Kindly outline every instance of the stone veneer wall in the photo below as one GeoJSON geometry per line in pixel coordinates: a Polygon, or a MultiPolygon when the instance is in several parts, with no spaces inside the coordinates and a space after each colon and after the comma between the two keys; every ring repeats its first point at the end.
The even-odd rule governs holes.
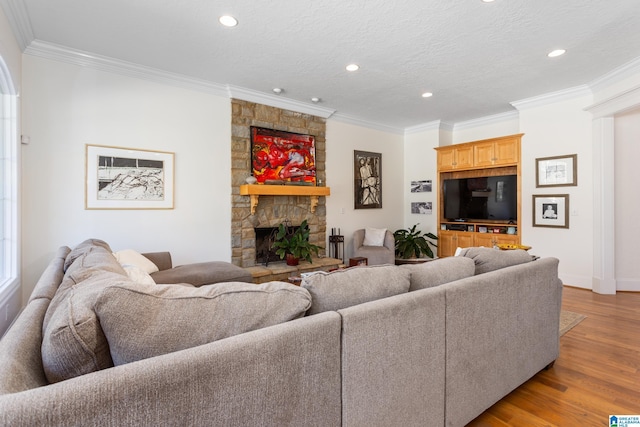
{"type": "Polygon", "coordinates": [[[326,236],[326,197],[320,197],[315,213],[310,212],[310,197],[294,196],[260,196],[255,215],[250,214],[250,196],[239,196],[239,189],[251,172],[251,149],[250,126],[255,126],[315,136],[316,154],[316,177],[326,183],[325,156],[326,146],[326,120],[320,117],[236,99],[232,99],[231,172],[232,198],[232,221],[231,225],[232,239],[232,263],[242,267],[255,267],[255,227],[274,227],[288,219],[292,225],[299,225],[305,218],[308,222],[311,233],[310,242],[325,248],[326,236]]]}

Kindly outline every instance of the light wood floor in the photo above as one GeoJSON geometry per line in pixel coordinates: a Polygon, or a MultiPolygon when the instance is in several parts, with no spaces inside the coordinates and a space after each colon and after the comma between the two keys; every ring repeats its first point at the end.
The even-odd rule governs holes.
{"type": "Polygon", "coordinates": [[[588,290],[564,287],[562,309],[583,314],[588,317],[560,338],[560,356],[551,370],[541,372],[490,408],[469,424],[469,426],[608,426],[608,415],[640,415],[640,293],[619,293],[615,295],[599,295],[588,290]]]}

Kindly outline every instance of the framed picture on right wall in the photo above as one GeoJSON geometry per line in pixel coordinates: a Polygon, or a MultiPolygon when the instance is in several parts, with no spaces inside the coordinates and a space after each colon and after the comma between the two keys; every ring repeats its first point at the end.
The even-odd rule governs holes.
{"type": "Polygon", "coordinates": [[[533,195],[533,227],[539,227],[564,228],[569,228],[569,194],[558,194],[556,195],[533,195]]]}

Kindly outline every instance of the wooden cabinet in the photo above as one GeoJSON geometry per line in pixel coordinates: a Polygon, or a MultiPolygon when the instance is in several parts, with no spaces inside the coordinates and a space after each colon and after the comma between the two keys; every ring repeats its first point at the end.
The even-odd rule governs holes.
{"type": "Polygon", "coordinates": [[[473,166],[473,147],[467,146],[461,147],[447,147],[438,151],[438,170],[448,170],[465,169],[473,166]]]}
{"type": "Polygon", "coordinates": [[[499,166],[519,163],[520,155],[519,145],[520,138],[508,138],[504,139],[500,139],[483,141],[473,145],[474,167],[481,167],[499,166]]]}
{"type": "Polygon", "coordinates": [[[521,244],[520,224],[521,212],[521,179],[520,150],[522,134],[512,135],[436,148],[437,154],[438,178],[438,257],[453,256],[458,247],[469,247],[478,246],[493,247],[498,244],[506,243],[511,244],[521,244]],[[506,176],[504,175],[517,175],[517,217],[508,221],[470,219],[465,223],[453,222],[444,218],[444,197],[442,193],[443,180],[451,179],[506,176]]]}

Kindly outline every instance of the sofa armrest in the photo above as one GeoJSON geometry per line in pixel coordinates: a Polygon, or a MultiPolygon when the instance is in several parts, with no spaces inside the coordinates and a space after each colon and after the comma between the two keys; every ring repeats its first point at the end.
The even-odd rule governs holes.
{"type": "Polygon", "coordinates": [[[172,268],[172,260],[170,252],[161,252],[145,253],[141,254],[144,256],[156,265],[160,271],[167,270],[172,268]]]}
{"type": "Polygon", "coordinates": [[[117,425],[276,425],[306,426],[317,425],[321,419],[323,425],[341,425],[340,362],[340,316],[334,312],[327,312],[232,337],[205,345],[144,360],[96,372],[51,385],[17,393],[0,396],[0,424],[15,426],[50,425],[84,426],[117,425]]]}

